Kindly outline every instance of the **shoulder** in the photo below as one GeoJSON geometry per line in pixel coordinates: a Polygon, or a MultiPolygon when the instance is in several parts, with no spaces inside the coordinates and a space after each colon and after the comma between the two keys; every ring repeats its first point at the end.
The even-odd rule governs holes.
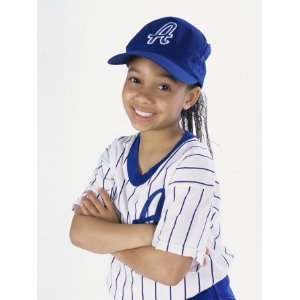
{"type": "Polygon", "coordinates": [[[138,134],[133,134],[131,135],[125,135],[116,137],[113,141],[113,142],[118,144],[121,145],[125,145],[129,143],[129,142],[134,140],[137,135],[138,134]]]}
{"type": "Polygon", "coordinates": [[[120,154],[124,153],[127,148],[131,146],[137,135],[138,134],[134,134],[130,135],[127,135],[115,137],[112,141],[107,147],[111,157],[119,157],[120,155],[120,154]]]}
{"type": "Polygon", "coordinates": [[[180,159],[176,162],[179,164],[183,163],[183,161],[188,162],[200,162],[200,161],[209,163],[213,163],[213,159],[210,152],[208,147],[205,143],[200,141],[197,137],[193,136],[184,143],[183,151],[181,152],[180,159]]]}
{"type": "Polygon", "coordinates": [[[123,149],[129,145],[131,145],[135,139],[137,135],[138,134],[134,134],[130,135],[127,135],[119,136],[113,139],[113,140],[110,146],[111,146],[112,149],[123,149]]]}
{"type": "Polygon", "coordinates": [[[182,152],[176,161],[173,175],[170,184],[175,183],[185,182],[206,183],[207,186],[214,186],[215,181],[216,177],[215,166],[214,161],[210,153],[208,146],[197,138],[188,139],[185,143],[184,148],[182,152]]]}

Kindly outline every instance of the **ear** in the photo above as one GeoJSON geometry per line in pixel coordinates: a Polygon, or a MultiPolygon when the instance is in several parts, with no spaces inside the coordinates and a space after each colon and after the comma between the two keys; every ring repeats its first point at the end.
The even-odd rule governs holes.
{"type": "Polygon", "coordinates": [[[187,91],[187,93],[186,93],[183,105],[183,109],[187,110],[188,109],[194,105],[198,99],[201,94],[201,88],[198,86],[195,87],[187,91]]]}

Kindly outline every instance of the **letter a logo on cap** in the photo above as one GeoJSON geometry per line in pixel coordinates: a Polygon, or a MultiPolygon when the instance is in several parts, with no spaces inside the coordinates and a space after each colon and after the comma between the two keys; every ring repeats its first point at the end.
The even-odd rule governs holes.
{"type": "Polygon", "coordinates": [[[169,39],[173,38],[173,33],[176,28],[177,28],[177,24],[174,22],[168,22],[160,28],[153,34],[150,34],[146,37],[148,37],[148,41],[147,44],[152,44],[158,39],[159,39],[161,45],[169,44],[170,43],[169,39]]]}

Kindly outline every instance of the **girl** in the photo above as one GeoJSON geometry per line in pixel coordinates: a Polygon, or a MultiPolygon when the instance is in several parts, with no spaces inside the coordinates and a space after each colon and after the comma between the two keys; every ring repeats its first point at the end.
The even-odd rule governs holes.
{"type": "Polygon", "coordinates": [[[227,300],[235,298],[230,286],[228,273],[233,254],[222,244],[220,221],[220,184],[217,178],[207,128],[207,118],[206,99],[202,90],[206,69],[205,62],[211,51],[210,45],[201,31],[183,19],[175,17],[164,17],[146,24],[131,40],[126,48],[126,52],[112,57],[108,60],[109,64],[126,64],[128,68],[127,76],[122,91],[123,106],[137,134],[115,138],[100,156],[90,181],[84,192],[73,205],[74,215],[70,231],[70,239],[74,245],[96,253],[110,253],[112,258],[106,284],[113,299],[134,300],[171,299],[176,300],[217,299],[227,300]]]}

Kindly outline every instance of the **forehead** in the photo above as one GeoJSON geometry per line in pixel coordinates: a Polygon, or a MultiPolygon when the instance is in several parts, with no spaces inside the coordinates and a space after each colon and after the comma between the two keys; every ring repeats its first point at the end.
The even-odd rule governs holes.
{"type": "Polygon", "coordinates": [[[176,79],[163,68],[158,64],[151,60],[143,57],[132,57],[127,64],[128,68],[128,72],[132,71],[133,72],[142,73],[146,70],[155,73],[156,76],[161,77],[168,78],[174,82],[178,82],[176,79]]]}

